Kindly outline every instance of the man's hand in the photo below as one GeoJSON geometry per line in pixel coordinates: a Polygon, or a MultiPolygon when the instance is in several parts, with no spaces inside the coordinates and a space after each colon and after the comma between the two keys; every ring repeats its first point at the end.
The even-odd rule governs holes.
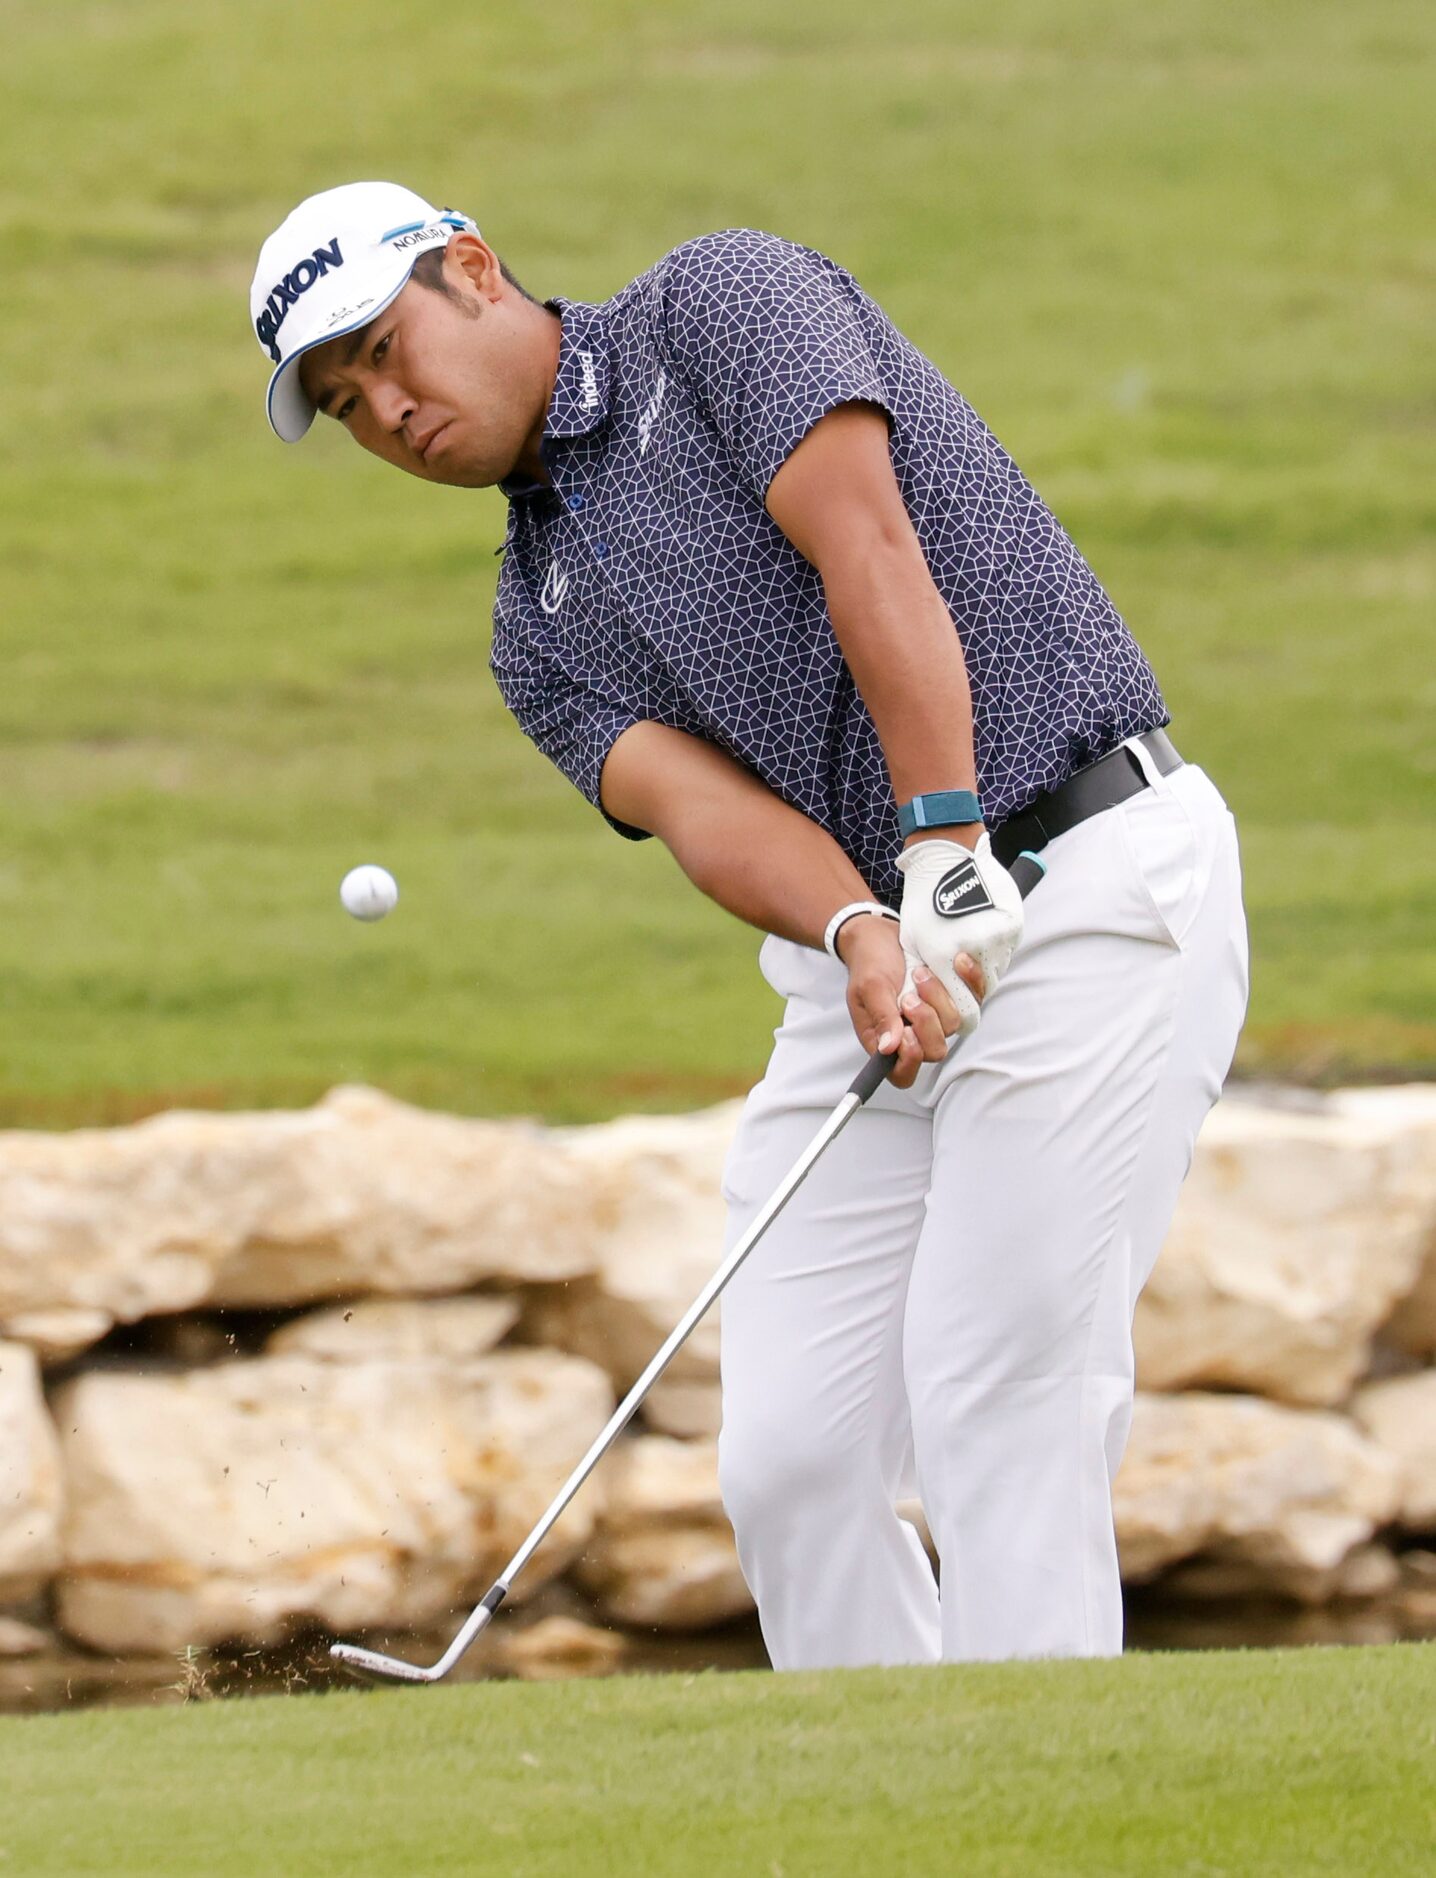
{"type": "Polygon", "coordinates": [[[984,833],[972,850],[955,841],[934,837],[917,840],[905,849],[896,863],[904,876],[900,937],[910,974],[906,988],[918,987],[917,973],[925,967],[941,984],[955,1009],[957,1033],[965,1037],[978,1025],[981,1001],[955,965],[956,954],[964,954],[980,967],[987,991],[993,989],[1001,979],[1022,936],[1024,917],[1020,890],[992,853],[989,839],[984,833]]]}
{"type": "MultiPolygon", "coordinates": [[[[836,947],[849,972],[847,1002],[854,1029],[866,1053],[899,1049],[899,1057],[889,1079],[897,1088],[910,1088],[924,1062],[940,1062],[947,1054],[947,1038],[959,1028],[959,1011],[943,985],[926,968],[918,967],[915,986],[904,994],[908,966],[898,932],[891,921],[870,916],[855,916],[842,925],[836,947]]],[[[966,955],[956,964],[964,995],[979,1003],[987,990],[982,968],[966,955]]]]}

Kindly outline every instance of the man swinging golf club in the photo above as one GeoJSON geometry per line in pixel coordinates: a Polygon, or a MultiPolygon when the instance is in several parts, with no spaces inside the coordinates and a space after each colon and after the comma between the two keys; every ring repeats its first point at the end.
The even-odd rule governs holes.
{"type": "Polygon", "coordinates": [[[1213,783],[1177,755],[1154,674],[1094,575],[1015,465],[957,392],[838,265],[764,233],[735,229],[686,242],[601,305],[529,298],[468,219],[389,183],[358,183],[309,198],[263,245],[251,297],[254,328],[273,365],[267,411],[280,438],[297,442],[321,411],[377,456],[429,482],[503,489],[511,514],[497,599],[491,669],[520,727],[625,837],[660,836],[699,889],[765,933],[760,969],[787,1006],[766,1074],[749,1097],[724,1173],[730,1248],[741,1238],[868,1050],[896,1053],[892,1073],[734,1276],[723,1311],[721,1486],[776,1668],[1118,1652],[1123,1623],[1110,1487],[1128,1434],[1133,1394],[1132,1312],[1168,1224],[1199,1125],[1223,1084],[1246,1003],[1246,951],[1235,827],[1213,783]],[[894,1509],[914,1479],[941,1559],[941,1593],[914,1531],[894,1509]],[[1040,852],[1048,877],[1025,907],[1008,870],[1024,850],[1040,852]]]}

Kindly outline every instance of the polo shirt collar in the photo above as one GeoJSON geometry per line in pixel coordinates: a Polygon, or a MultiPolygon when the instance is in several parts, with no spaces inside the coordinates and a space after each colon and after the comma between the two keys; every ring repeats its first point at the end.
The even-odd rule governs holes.
{"type": "MultiPolygon", "coordinates": [[[[599,428],[610,416],[611,372],[604,314],[600,307],[555,296],[544,303],[561,318],[560,350],[556,378],[544,430],[544,443],[576,439],[599,428]]],[[[501,492],[510,498],[533,493],[545,486],[513,477],[500,484],[501,492]]]]}
{"type": "Polygon", "coordinates": [[[559,362],[544,437],[569,440],[586,434],[606,422],[610,412],[610,370],[605,319],[601,308],[556,297],[547,304],[559,313],[562,322],[559,362]]]}

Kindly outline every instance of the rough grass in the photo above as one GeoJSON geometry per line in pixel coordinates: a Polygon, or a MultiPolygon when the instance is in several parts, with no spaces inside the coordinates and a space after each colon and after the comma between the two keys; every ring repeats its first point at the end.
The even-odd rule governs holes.
{"type": "Polygon", "coordinates": [[[964,1878],[1152,1878],[1424,1876],[1436,1827],[1436,1658],[1430,1645],[1129,1658],[1120,1662],[1013,1665],[941,1670],[643,1678],[548,1686],[482,1685],[0,1721],[0,1867],[38,1878],[87,1875],[321,1878],[462,1871],[518,1878],[622,1874],[964,1874],[964,1878]]]}
{"type": "Polygon", "coordinates": [[[328,435],[288,452],[267,435],[245,298],[256,244],[301,192],[360,174],[393,175],[471,210],[530,286],[600,298],[680,238],[733,222],[772,227],[838,254],[969,395],[1057,508],[1158,664],[1184,748],[1214,773],[1241,817],[1257,963],[1246,1067],[1325,1077],[1436,1063],[1430,737],[1436,376],[1429,339],[1436,25],[1417,0],[1284,0],[1247,10],[1214,1],[1020,0],[999,10],[945,0],[638,3],[559,9],[258,0],[247,7],[19,2],[6,11],[7,107],[0,125],[0,261],[8,361],[0,443],[0,1121],[106,1120],[183,1100],[222,1104],[300,1101],[343,1077],[468,1111],[535,1109],[569,1120],[741,1090],[761,1068],[773,1002],[752,965],[756,939],[696,896],[661,852],[619,843],[508,722],[484,666],[502,501],[411,486],[328,435]],[[392,866],[404,896],[392,920],[364,931],[337,912],[337,879],[363,858],[392,866]]]}

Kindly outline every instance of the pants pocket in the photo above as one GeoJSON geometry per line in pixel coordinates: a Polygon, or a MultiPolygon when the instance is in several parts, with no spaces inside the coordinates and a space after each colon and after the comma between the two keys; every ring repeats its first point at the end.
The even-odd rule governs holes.
{"type": "Polygon", "coordinates": [[[1153,937],[1178,950],[1184,944],[1200,906],[1221,831],[1231,821],[1217,791],[1201,771],[1188,766],[1157,788],[1150,788],[1117,809],[1128,864],[1153,926],[1153,937]]]}
{"type": "Polygon", "coordinates": [[[782,998],[813,996],[816,986],[844,969],[823,953],[776,935],[768,935],[761,945],[758,958],[760,972],[771,989],[782,998]]]}

